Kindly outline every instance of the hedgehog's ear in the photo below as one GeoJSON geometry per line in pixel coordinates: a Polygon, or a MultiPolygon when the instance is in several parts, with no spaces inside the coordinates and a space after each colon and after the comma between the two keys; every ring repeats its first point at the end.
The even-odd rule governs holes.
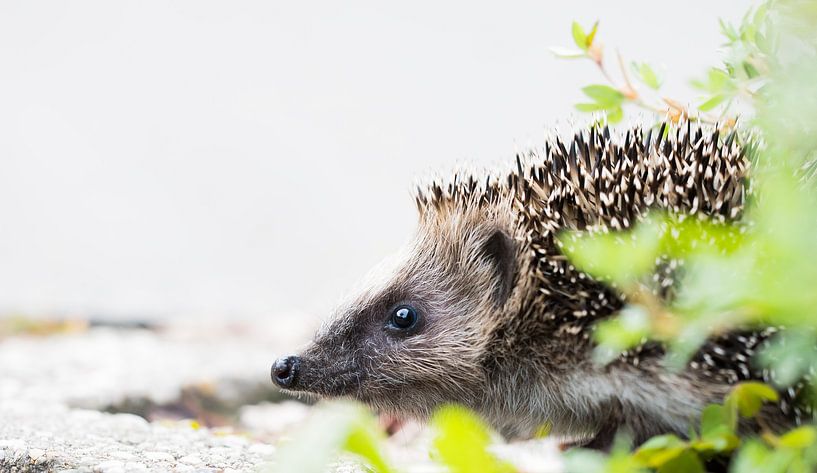
{"type": "Polygon", "coordinates": [[[516,260],[515,255],[516,251],[514,241],[506,233],[498,229],[494,229],[489,235],[482,247],[482,253],[494,266],[497,282],[493,296],[495,302],[497,306],[503,305],[510,295],[514,285],[514,280],[516,276],[516,260]]]}

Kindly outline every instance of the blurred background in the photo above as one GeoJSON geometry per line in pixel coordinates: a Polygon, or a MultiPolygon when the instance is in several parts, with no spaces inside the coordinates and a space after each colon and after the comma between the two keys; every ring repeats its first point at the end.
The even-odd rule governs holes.
{"type": "Polygon", "coordinates": [[[113,2],[3,1],[0,8],[0,315],[49,316],[88,316],[121,320],[153,320],[183,316],[253,319],[299,314],[319,317],[374,264],[409,239],[416,220],[410,190],[415,178],[435,169],[443,173],[462,161],[489,163],[511,159],[516,149],[542,145],[545,133],[574,113],[573,104],[581,100],[580,86],[599,76],[589,61],[571,63],[551,56],[548,46],[570,46],[572,19],[588,27],[598,18],[606,50],[663,67],[666,94],[691,101],[697,98],[686,83],[690,73],[720,62],[713,45],[721,43],[716,17],[737,21],[751,2],[511,2],[499,9],[487,2],[222,2],[197,0],[165,2],[113,2]]]}

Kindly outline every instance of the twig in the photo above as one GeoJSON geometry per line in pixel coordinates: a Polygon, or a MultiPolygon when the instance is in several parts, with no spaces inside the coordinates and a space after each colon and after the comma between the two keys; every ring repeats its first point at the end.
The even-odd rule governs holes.
{"type": "Polygon", "coordinates": [[[616,52],[619,66],[628,89],[632,93],[631,99],[635,101],[635,100],[639,98],[639,95],[636,88],[633,85],[626,70],[623,59],[619,51],[617,49],[616,52]]]}
{"type": "Polygon", "coordinates": [[[601,56],[597,59],[590,58],[596,65],[606,80],[615,88],[624,95],[629,102],[643,109],[648,110],[658,115],[667,114],[671,117],[676,120],[682,116],[688,120],[694,122],[699,122],[714,125],[719,122],[711,118],[702,116],[699,114],[693,117],[685,107],[678,107],[672,106],[665,108],[647,103],[641,97],[631,81],[627,73],[622,56],[617,49],[616,53],[618,61],[625,83],[626,89],[619,86],[609,73],[605,67],[601,56]],[[670,109],[678,110],[677,114],[670,113],[670,109]]]}

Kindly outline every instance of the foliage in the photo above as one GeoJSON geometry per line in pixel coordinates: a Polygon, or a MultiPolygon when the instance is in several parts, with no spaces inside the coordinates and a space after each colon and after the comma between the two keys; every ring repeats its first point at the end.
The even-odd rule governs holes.
{"type": "Polygon", "coordinates": [[[346,452],[365,465],[374,473],[390,473],[394,471],[383,456],[382,439],[384,435],[375,420],[373,415],[361,406],[344,402],[321,405],[294,437],[282,445],[272,472],[287,473],[297,471],[303,473],[324,473],[329,465],[335,461],[340,452],[346,452]]]}
{"type": "Polygon", "coordinates": [[[749,382],[736,385],[722,405],[714,404],[707,406],[703,411],[699,428],[690,432],[689,440],[673,435],[655,436],[631,452],[628,442],[618,442],[609,456],[601,455],[597,452],[577,449],[568,453],[567,470],[573,473],[632,473],[655,470],[661,473],[694,473],[706,471],[706,465],[717,461],[718,456],[738,451],[732,471],[785,472],[808,472],[817,467],[817,429],[813,426],[801,426],[779,437],[767,431],[761,438],[740,438],[737,429],[739,419],[753,419],[764,403],[777,401],[777,392],[762,383],[749,382]]]}
{"type": "Polygon", "coordinates": [[[802,329],[781,336],[765,352],[766,363],[779,363],[781,385],[790,384],[814,367],[815,329],[817,325],[817,264],[817,195],[803,171],[812,165],[817,147],[817,33],[817,9],[811,1],[785,0],[765,3],[748,13],[739,27],[720,22],[727,39],[727,58],[723,68],[710,68],[706,80],[693,82],[701,89],[716,95],[738,90],[758,89],[747,96],[758,111],[748,120],[763,146],[757,153],[753,179],[754,193],[761,198],[752,200],[741,225],[655,212],[629,232],[595,234],[591,232],[562,234],[559,239],[564,250],[579,267],[620,287],[636,304],[623,316],[641,311],[654,319],[637,324],[612,321],[600,327],[599,341],[610,340],[615,349],[627,349],[640,342],[645,333],[676,345],[676,354],[689,354],[707,335],[738,326],[767,323],[802,329]],[[645,280],[659,258],[684,259],[687,273],[678,297],[671,307],[657,307],[657,301],[645,300],[645,280]],[[621,340],[630,340],[629,346],[622,346],[621,340]]]}
{"type": "MultiPolygon", "coordinates": [[[[754,361],[771,370],[777,388],[785,388],[814,373],[817,366],[817,246],[817,200],[813,180],[817,142],[817,10],[817,3],[803,0],[768,1],[747,13],[737,27],[721,21],[726,53],[723,66],[710,68],[704,77],[690,83],[705,95],[696,110],[677,109],[675,100],[665,98],[664,110],[645,105],[638,93],[630,93],[629,78],[624,86],[610,86],[625,98],[621,101],[666,114],[672,122],[684,118],[712,122],[726,128],[735,126],[737,103],[742,105],[744,129],[750,130],[755,144],[752,197],[741,224],[728,224],[664,213],[652,213],[631,231],[616,234],[587,232],[560,234],[559,243],[579,268],[613,283],[627,295],[630,304],[619,316],[596,326],[597,361],[605,363],[650,338],[664,341],[670,348],[669,362],[680,368],[708,336],[735,328],[772,325],[785,327],[754,361]],[[667,306],[652,296],[648,279],[656,261],[674,259],[684,261],[685,275],[676,299],[667,306]],[[718,119],[706,114],[719,109],[718,119]]],[[[741,438],[736,430],[738,417],[753,418],[763,402],[776,399],[776,391],[762,384],[749,383],[736,387],[722,406],[710,406],[704,411],[700,429],[688,441],[670,436],[655,437],[630,454],[637,460],[627,469],[617,469],[629,448],[614,452],[594,471],[640,471],[643,467],[666,471],[699,471],[716,455],[735,453],[732,471],[813,471],[817,466],[816,429],[810,424],[780,436],[763,427],[761,438],[741,438]]],[[[651,89],[661,89],[650,66],[634,64],[635,76],[651,89]]],[[[598,52],[593,59],[607,76],[598,52]]],[[[578,104],[579,111],[595,111],[585,104],[578,104]]]]}
{"type": "MultiPolygon", "coordinates": [[[[350,460],[358,462],[374,473],[392,473],[396,471],[387,460],[384,453],[383,434],[372,414],[360,405],[343,402],[334,402],[319,406],[307,422],[294,437],[283,443],[271,471],[278,472],[324,473],[340,454],[345,454],[350,460]]],[[[475,414],[461,407],[452,405],[440,408],[433,417],[431,424],[435,434],[433,439],[431,456],[439,464],[444,466],[452,473],[512,473],[516,470],[509,464],[496,458],[488,448],[494,440],[493,434],[475,414]]]]}
{"type": "Polygon", "coordinates": [[[434,450],[432,454],[435,459],[448,467],[451,473],[469,473],[473,472],[496,473],[510,473],[515,470],[508,464],[496,459],[488,450],[491,443],[491,434],[482,422],[471,412],[461,407],[455,406],[445,406],[438,411],[432,420],[432,424],[437,433],[433,443],[434,450]]]}

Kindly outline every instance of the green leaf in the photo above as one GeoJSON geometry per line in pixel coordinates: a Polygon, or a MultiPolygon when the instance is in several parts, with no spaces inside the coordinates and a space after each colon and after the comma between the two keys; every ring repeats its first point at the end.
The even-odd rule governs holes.
{"type": "Polygon", "coordinates": [[[475,414],[462,407],[450,405],[442,407],[434,414],[431,423],[436,432],[433,442],[433,449],[432,456],[447,467],[451,473],[468,473],[478,471],[488,473],[510,473],[514,471],[513,467],[506,463],[499,460],[489,452],[488,448],[491,442],[490,433],[481,420],[477,418],[475,414]]]}
{"type": "Polygon", "coordinates": [[[716,68],[710,68],[707,73],[706,81],[694,80],[690,82],[694,88],[715,94],[721,94],[735,89],[735,85],[730,76],[726,71],[716,68]]]}
{"type": "Polygon", "coordinates": [[[707,90],[707,83],[704,81],[697,79],[692,79],[688,82],[693,88],[704,91],[707,90]]]}
{"type": "Polygon", "coordinates": [[[774,370],[775,377],[781,387],[786,387],[792,384],[806,374],[812,358],[817,362],[817,333],[813,330],[784,330],[775,335],[768,344],[759,354],[759,359],[763,366],[774,370]]]}
{"type": "MultiPolygon", "coordinates": [[[[732,463],[732,467],[730,471],[739,472],[769,472],[768,463],[771,460],[773,453],[770,449],[758,441],[751,440],[739,450],[732,463]]],[[[780,470],[770,470],[775,472],[780,470]]]]}
{"type": "Polygon", "coordinates": [[[790,431],[779,438],[779,445],[790,448],[801,449],[809,447],[813,445],[817,442],[817,431],[815,427],[807,426],[803,426],[790,431]]]}
{"type": "Polygon", "coordinates": [[[716,404],[710,404],[703,409],[701,417],[701,436],[704,437],[721,431],[725,428],[730,431],[734,428],[733,421],[728,411],[724,406],[716,404]]]}
{"type": "Polygon", "coordinates": [[[302,473],[323,473],[342,450],[348,450],[363,459],[375,472],[388,473],[392,471],[378,452],[381,450],[379,429],[370,413],[358,405],[345,402],[335,402],[317,406],[312,414],[295,434],[291,441],[283,443],[279,448],[273,472],[289,473],[295,471],[302,473]]]}
{"type": "Polygon", "coordinates": [[[698,456],[695,452],[689,450],[685,450],[659,467],[657,471],[659,473],[704,473],[705,471],[703,464],[698,456]]]}
{"type": "Polygon", "coordinates": [[[685,445],[685,442],[675,435],[668,434],[653,437],[641,445],[638,449],[639,452],[643,451],[662,450],[660,449],[672,448],[685,445]]]}
{"type": "Polygon", "coordinates": [[[724,428],[717,432],[715,432],[704,438],[699,439],[691,443],[691,447],[695,450],[699,452],[710,454],[714,452],[722,453],[726,453],[730,452],[742,444],[740,440],[734,433],[728,431],[724,428]]]}
{"type": "Polygon", "coordinates": [[[623,285],[628,284],[654,267],[659,252],[661,239],[659,222],[654,219],[648,219],[636,225],[634,230],[606,233],[568,232],[560,234],[558,239],[564,251],[574,264],[583,270],[623,285]]]}
{"type": "Polygon", "coordinates": [[[385,459],[380,452],[382,448],[380,432],[376,431],[371,423],[357,422],[350,431],[343,448],[346,451],[357,455],[366,461],[373,472],[378,473],[388,473],[392,471],[385,459]]]}
{"type": "Polygon", "coordinates": [[[778,393],[771,387],[761,382],[744,382],[735,386],[727,397],[726,404],[736,406],[738,412],[742,417],[749,418],[754,417],[761,408],[764,402],[774,402],[778,401],[779,397],[778,393]]]}
{"type": "Polygon", "coordinates": [[[572,26],[572,34],[575,45],[584,51],[588,49],[587,42],[587,37],[582,27],[575,21],[573,21],[572,26]]]}
{"type": "Polygon", "coordinates": [[[694,450],[701,452],[728,452],[733,450],[739,446],[740,441],[733,432],[737,426],[736,414],[731,411],[729,407],[715,404],[710,404],[702,411],[701,422],[701,435],[699,439],[693,441],[691,444],[694,450]]]}
{"type": "Polygon", "coordinates": [[[620,91],[613,87],[606,85],[597,84],[586,86],[581,89],[583,93],[592,99],[597,103],[607,109],[619,106],[623,101],[625,97],[620,91]]]}
{"type": "Polygon", "coordinates": [[[787,387],[792,385],[806,374],[817,362],[817,354],[815,348],[817,344],[813,331],[809,330],[798,331],[788,330],[778,334],[762,349],[757,358],[763,366],[771,369],[775,373],[774,382],[779,387],[787,387]]]}
{"type": "Polygon", "coordinates": [[[575,105],[576,109],[583,112],[593,112],[600,111],[608,109],[607,108],[597,103],[580,103],[575,105]]]}
{"type": "Polygon", "coordinates": [[[712,91],[718,91],[723,89],[729,87],[731,83],[731,79],[730,75],[726,72],[720,69],[714,68],[710,68],[708,75],[708,82],[710,87],[712,91]]]}
{"type": "Polygon", "coordinates": [[[596,21],[591,29],[590,33],[589,33],[586,37],[585,43],[587,48],[590,48],[592,45],[597,32],[599,22],[597,21],[596,21]]]}
{"type": "Polygon", "coordinates": [[[639,63],[633,62],[632,67],[640,81],[649,87],[655,90],[660,89],[661,82],[657,75],[649,64],[645,63],[639,63]]]}
{"type": "Polygon", "coordinates": [[[765,54],[772,54],[773,45],[768,36],[761,33],[757,33],[755,40],[755,44],[760,51],[765,54]]]}
{"type": "Polygon", "coordinates": [[[721,33],[726,36],[729,42],[733,42],[737,40],[739,35],[738,34],[734,27],[730,24],[719,18],[719,22],[721,33]]]}
{"type": "Polygon", "coordinates": [[[668,255],[678,258],[686,258],[691,255],[706,253],[712,253],[718,255],[730,254],[740,248],[745,239],[738,226],[687,218],[682,219],[668,214],[665,218],[667,225],[661,244],[663,249],[668,255]]]}
{"type": "Polygon", "coordinates": [[[711,110],[715,108],[723,102],[727,97],[727,96],[723,94],[719,94],[711,97],[697,107],[701,111],[706,112],[711,110]]]}
{"type": "Polygon", "coordinates": [[[747,77],[750,79],[754,78],[759,76],[760,74],[757,70],[754,65],[747,61],[743,61],[745,62],[742,62],[742,66],[747,77]]]}
{"type": "Polygon", "coordinates": [[[675,435],[663,435],[654,437],[650,439],[639,447],[633,456],[641,463],[652,468],[656,468],[666,463],[670,460],[681,454],[687,448],[687,444],[675,435]]]}
{"type": "Polygon", "coordinates": [[[643,343],[650,333],[650,319],[645,309],[639,306],[629,305],[620,311],[618,316],[604,320],[596,324],[593,334],[594,339],[600,344],[594,352],[594,360],[599,363],[604,364],[609,362],[616,358],[619,354],[628,349],[643,343]]]}
{"type": "Polygon", "coordinates": [[[735,436],[734,431],[737,426],[737,420],[736,415],[726,406],[715,404],[710,404],[703,409],[701,417],[701,434],[699,438],[692,441],[691,445],[694,450],[701,452],[728,452],[733,450],[739,446],[740,440],[735,436]]]}
{"type": "Polygon", "coordinates": [[[608,110],[606,117],[609,123],[620,123],[623,118],[623,110],[621,106],[608,110]]]}
{"type": "Polygon", "coordinates": [[[761,3],[758,7],[754,14],[752,19],[752,23],[755,28],[760,28],[767,16],[768,11],[769,7],[769,3],[761,3]]]}
{"type": "Polygon", "coordinates": [[[557,47],[550,47],[549,50],[557,57],[566,59],[570,59],[586,57],[586,53],[581,50],[576,50],[567,48],[557,47]]]}

